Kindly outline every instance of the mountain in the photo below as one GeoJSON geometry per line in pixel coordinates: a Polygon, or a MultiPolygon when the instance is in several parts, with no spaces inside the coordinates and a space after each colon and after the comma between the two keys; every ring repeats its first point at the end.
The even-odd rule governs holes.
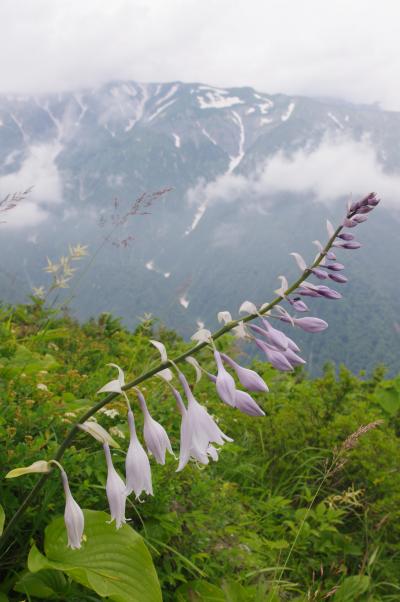
{"type": "Polygon", "coordinates": [[[312,311],[328,320],[331,328],[318,335],[298,336],[311,370],[318,370],[326,360],[343,361],[354,370],[371,369],[377,362],[385,362],[392,371],[397,369],[400,346],[400,320],[397,313],[400,290],[399,246],[399,214],[395,204],[400,170],[400,113],[384,111],[375,106],[358,105],[337,101],[257,92],[250,87],[222,89],[201,84],[113,82],[96,89],[36,97],[10,95],[0,97],[0,190],[1,196],[33,186],[31,193],[11,212],[4,214],[0,243],[0,297],[6,301],[21,301],[32,288],[50,281],[42,269],[48,257],[54,260],[66,253],[69,244],[88,244],[93,263],[78,272],[65,294],[74,296],[71,308],[80,319],[109,310],[131,326],[149,311],[188,337],[201,321],[214,328],[218,310],[229,309],[234,315],[244,298],[261,304],[271,298],[280,274],[296,277],[296,266],[287,253],[297,250],[310,260],[317,250],[310,241],[326,238],[325,221],[341,219],[349,192],[364,194],[384,184],[390,203],[384,199],[367,224],[360,225],[356,233],[364,248],[357,252],[342,252],[340,258],[346,265],[349,284],[341,288],[344,300],[311,302],[312,311]],[[356,182],[357,190],[348,190],[348,181],[356,182]]]}

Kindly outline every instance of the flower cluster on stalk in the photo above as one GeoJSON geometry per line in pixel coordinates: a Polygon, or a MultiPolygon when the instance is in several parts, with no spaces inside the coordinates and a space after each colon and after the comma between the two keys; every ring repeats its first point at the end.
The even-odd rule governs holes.
{"type": "MultiPolygon", "coordinates": [[[[341,293],[326,284],[319,284],[311,278],[341,285],[347,283],[347,277],[343,275],[344,265],[337,260],[336,250],[354,250],[361,246],[349,231],[367,220],[367,215],[380,202],[375,193],[371,193],[361,200],[350,204],[343,222],[336,230],[328,220],[327,227],[329,240],[325,246],[314,240],[319,252],[309,267],[298,252],[291,253],[301,272],[297,281],[290,287],[285,276],[279,276],[281,286],[276,292],[278,297],[271,302],[260,307],[246,300],[238,310],[244,317],[234,320],[228,311],[219,312],[218,319],[222,326],[214,335],[203,327],[192,336],[197,346],[175,360],[169,359],[165,346],[160,341],[150,341],[160,353],[162,362],[148,377],[156,375],[162,378],[171,391],[181,418],[179,459],[176,471],[182,471],[190,461],[205,465],[211,460],[217,461],[221,446],[233,440],[221,430],[213,416],[196,399],[191,385],[177,364],[185,359],[196,371],[196,384],[204,373],[215,385],[216,393],[223,403],[249,416],[260,417],[266,415],[251,393],[268,394],[268,386],[257,372],[241,365],[217,348],[215,341],[226,332],[232,331],[236,337],[254,345],[265,357],[266,361],[279,371],[291,371],[306,363],[296,342],[280,328],[281,324],[310,333],[318,333],[329,327],[326,321],[318,317],[305,315],[310,311],[304,299],[310,297],[337,300],[342,298],[341,293]],[[215,363],[215,374],[206,371],[192,355],[201,349],[209,349],[215,363]],[[174,371],[179,385],[174,384],[174,371]]],[[[126,402],[130,441],[126,456],[124,480],[114,468],[110,447],[116,445],[108,432],[95,422],[87,421],[78,426],[103,444],[108,473],[106,491],[112,520],[119,529],[126,521],[125,514],[126,498],[133,493],[139,501],[142,495],[153,495],[150,456],[159,464],[165,464],[166,453],[174,454],[168,434],[162,425],[151,414],[142,391],[134,383],[126,384],[124,372],[117,364],[108,364],[119,372],[117,378],[105,384],[98,392],[123,396],[126,402]],[[139,410],[143,415],[143,429],[142,436],[137,432],[135,418],[127,392],[131,388],[137,396],[139,410]]],[[[62,469],[62,477],[66,498],[65,520],[69,545],[74,548],[80,547],[83,535],[83,513],[71,495],[66,474],[62,469]]],[[[108,394],[103,405],[110,400],[108,394]]]]}

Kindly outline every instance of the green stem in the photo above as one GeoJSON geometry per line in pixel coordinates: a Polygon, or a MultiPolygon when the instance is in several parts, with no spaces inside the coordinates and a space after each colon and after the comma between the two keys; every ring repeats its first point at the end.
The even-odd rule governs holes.
{"type": "MultiPolygon", "coordinates": [[[[84,414],[79,419],[71,428],[68,434],[59,447],[53,459],[59,461],[68,447],[70,446],[79,430],[79,425],[87,420],[91,417],[99,410],[116,398],[119,394],[114,392],[109,394],[93,406],[84,414]]],[[[126,391],[136,386],[154,376],[162,370],[184,361],[187,357],[196,353],[208,345],[208,342],[201,342],[181,354],[172,360],[161,363],[141,375],[124,386],[122,390],[126,391]]],[[[9,521],[0,539],[0,550],[2,549],[9,538],[15,525],[46,482],[51,472],[42,475],[29,494],[24,500],[19,508],[9,521]]],[[[251,314],[228,323],[212,334],[213,342],[234,328],[241,322],[248,322],[258,318],[260,314],[264,314],[283,301],[284,297],[278,296],[267,305],[264,305],[260,311],[255,314],[251,314]]],[[[343,226],[339,226],[315,260],[289,288],[285,292],[286,297],[298,288],[311,274],[311,270],[319,265],[329,250],[343,226]]]]}

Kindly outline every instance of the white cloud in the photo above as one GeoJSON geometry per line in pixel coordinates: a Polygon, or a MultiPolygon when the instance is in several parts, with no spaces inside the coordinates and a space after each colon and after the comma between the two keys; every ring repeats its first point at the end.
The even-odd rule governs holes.
{"type": "Polygon", "coordinates": [[[228,203],[241,201],[246,203],[246,211],[250,208],[249,203],[258,210],[267,210],[273,199],[273,195],[280,192],[307,193],[316,201],[328,204],[345,195],[356,197],[375,190],[382,198],[386,207],[400,209],[400,174],[386,172],[378,161],[374,148],[367,138],[359,142],[343,137],[327,138],[313,151],[300,150],[290,157],[280,152],[271,157],[251,175],[247,177],[239,174],[226,174],[209,183],[201,182],[188,192],[188,202],[193,205],[209,205],[220,202],[228,203]]]}
{"type": "Polygon", "coordinates": [[[35,225],[43,221],[48,215],[48,206],[62,202],[62,182],[60,174],[55,163],[55,159],[61,147],[58,143],[41,144],[29,147],[27,156],[18,171],[0,177],[0,199],[9,194],[13,194],[33,187],[26,200],[22,200],[15,208],[3,216],[6,223],[3,227],[18,228],[35,225]]]}
{"type": "Polygon", "coordinates": [[[44,92],[97,85],[112,79],[135,79],[139,81],[201,81],[219,86],[251,85],[263,91],[295,94],[336,96],[359,102],[381,102],[385,107],[400,110],[400,88],[398,76],[400,44],[398,32],[400,9],[399,0],[387,0],[383,3],[361,0],[326,2],[319,0],[270,0],[263,2],[256,0],[218,0],[214,3],[195,0],[68,0],[3,0],[0,4],[0,21],[2,25],[0,48],[1,91],[44,92]]]}

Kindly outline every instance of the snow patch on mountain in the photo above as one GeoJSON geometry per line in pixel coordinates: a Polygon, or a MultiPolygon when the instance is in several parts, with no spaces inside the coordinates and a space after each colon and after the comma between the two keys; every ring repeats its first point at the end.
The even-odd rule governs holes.
{"type": "Polygon", "coordinates": [[[172,133],[172,135],[174,139],[174,143],[176,148],[180,148],[181,146],[181,141],[180,136],[175,133],[172,133]]]}
{"type": "Polygon", "coordinates": [[[167,108],[176,102],[176,99],[174,99],[159,107],[147,120],[149,122],[153,121],[153,120],[161,114],[167,108]]]}
{"type": "Polygon", "coordinates": [[[293,102],[291,102],[288,107],[285,113],[281,116],[281,120],[284,122],[288,120],[291,116],[295,108],[295,103],[293,102]]]}
{"type": "Polygon", "coordinates": [[[227,96],[228,92],[215,89],[205,92],[204,96],[197,96],[198,103],[201,109],[209,109],[216,108],[214,109],[227,108],[240,104],[244,104],[243,100],[236,96],[227,96]]]}

